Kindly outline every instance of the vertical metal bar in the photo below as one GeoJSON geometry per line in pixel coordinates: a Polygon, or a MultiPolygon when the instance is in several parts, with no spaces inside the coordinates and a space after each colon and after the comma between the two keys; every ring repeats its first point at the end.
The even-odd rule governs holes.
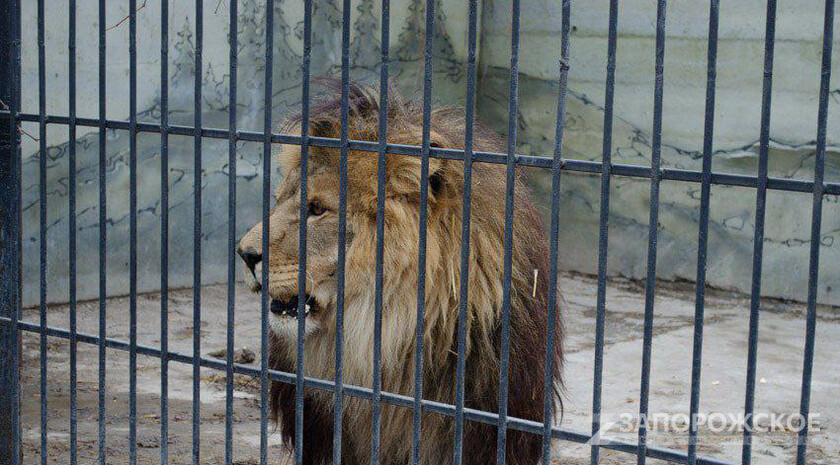
{"type": "Polygon", "coordinates": [[[129,216],[130,220],[129,227],[129,278],[130,284],[129,311],[130,315],[129,388],[129,465],[135,465],[137,460],[137,347],[137,67],[136,44],[136,13],[137,9],[136,0],[129,0],[129,134],[129,216]]]}
{"type": "Polygon", "coordinates": [[[555,343],[557,327],[558,258],[558,245],[560,230],[560,221],[559,210],[561,197],[562,147],[565,118],[566,94],[570,64],[569,39],[571,12],[571,0],[564,0],[562,6],[561,53],[559,75],[559,93],[556,114],[554,153],[552,168],[552,188],[550,214],[551,220],[549,244],[549,283],[545,371],[543,425],[543,440],[542,461],[543,465],[551,465],[551,451],[552,429],[555,409],[554,398],[555,343]]]}
{"type": "Polygon", "coordinates": [[[427,0],[426,7],[423,102],[422,138],[420,188],[419,223],[417,301],[415,345],[414,390],[412,446],[412,463],[416,465],[420,462],[422,419],[424,330],[426,270],[427,216],[428,198],[429,157],[431,122],[431,107],[433,76],[433,52],[434,32],[435,0],[427,0]]]}
{"type": "Polygon", "coordinates": [[[161,87],[161,140],[160,144],[161,162],[161,187],[160,198],[161,206],[160,267],[161,290],[160,313],[161,368],[160,427],[160,464],[164,465],[168,464],[168,328],[168,289],[169,267],[169,159],[168,140],[169,136],[168,67],[169,19],[169,0],[161,0],[161,67],[160,71],[161,87]]]}
{"type": "Polygon", "coordinates": [[[707,64],[707,77],[702,172],[697,264],[694,333],[690,411],[696,414],[699,408],[700,378],[702,363],[701,357],[703,340],[704,312],[708,242],[708,234],[710,205],[712,157],[713,153],[716,67],[718,34],[719,0],[710,0],[707,64]]]}
{"type": "Polygon", "coordinates": [[[520,0],[512,0],[510,79],[507,148],[506,192],[505,215],[504,250],[502,327],[501,345],[500,350],[499,409],[496,465],[504,465],[506,457],[506,443],[507,427],[509,358],[510,344],[510,309],[513,253],[513,239],[515,172],[515,153],[517,141],[518,115],[518,81],[520,29],[520,0]]]}
{"type": "Polygon", "coordinates": [[[193,187],[194,191],[193,238],[193,351],[192,400],[192,465],[200,465],[200,412],[201,408],[200,383],[201,331],[201,286],[202,214],[202,85],[203,15],[203,1],[195,1],[195,59],[194,92],[194,168],[193,187]]]}
{"type": "Polygon", "coordinates": [[[341,450],[343,419],[343,363],[344,299],[346,256],[346,222],[347,158],[349,98],[349,38],[350,2],[345,0],[342,7],[342,48],[340,138],[339,183],[338,234],[339,239],[337,265],[336,345],[334,405],[333,442],[333,461],[335,465],[341,465],[341,450]]]}
{"type": "Polygon", "coordinates": [[[262,255],[263,265],[261,269],[261,287],[262,291],[260,295],[261,308],[260,355],[260,465],[268,465],[268,398],[269,390],[268,367],[268,352],[269,324],[268,320],[269,304],[269,277],[270,249],[269,245],[270,231],[269,215],[271,204],[271,169],[272,147],[271,142],[272,120],[274,23],[274,0],[266,0],[265,79],[264,110],[262,210],[262,255]]]}
{"type": "MultiPolygon", "coordinates": [[[[380,79],[380,100],[378,134],[377,183],[377,197],[375,271],[375,287],[373,363],[372,432],[371,465],[379,464],[381,417],[381,356],[383,293],[383,273],[385,222],[386,156],[388,112],[387,100],[388,74],[387,64],[388,56],[388,29],[383,26],[381,39],[382,55],[382,65],[380,79]]],[[[342,80],[342,98],[345,99],[349,85],[349,42],[350,0],[345,0],[344,5],[345,20],[343,33],[342,80]]],[[[347,101],[343,100],[342,113],[343,161],[346,165],[346,140],[348,133],[346,129],[347,101]]],[[[389,10],[390,6],[388,0],[382,0],[382,15],[383,24],[388,21],[389,10]]],[[[342,195],[346,196],[346,184],[342,189],[342,195]]]]}
{"type": "Polygon", "coordinates": [[[664,78],[664,56],[666,0],[658,0],[657,5],[655,75],[653,133],[651,159],[650,207],[649,216],[649,236],[647,256],[647,271],[645,293],[644,329],[640,397],[640,422],[638,436],[637,464],[642,465],[646,464],[647,438],[647,421],[649,401],[650,371],[652,348],[657,253],[661,154],[662,109],[664,78]]]}
{"type": "Polygon", "coordinates": [[[69,135],[68,148],[69,194],[68,198],[69,210],[68,214],[69,252],[68,266],[69,270],[69,314],[70,338],[69,343],[70,355],[69,359],[70,381],[70,464],[75,465],[77,461],[77,306],[77,238],[76,229],[77,225],[76,210],[77,199],[76,192],[76,23],[76,0],[71,0],[67,3],[69,7],[68,46],[68,69],[69,73],[68,94],[69,135]]]}
{"type": "Polygon", "coordinates": [[[99,0],[99,58],[98,62],[99,108],[99,164],[98,168],[99,192],[99,331],[98,358],[99,363],[98,398],[98,459],[99,465],[106,465],[106,442],[106,347],[107,327],[106,323],[107,269],[107,235],[106,172],[107,161],[106,154],[106,65],[106,0],[99,0]]]}
{"type": "Polygon", "coordinates": [[[816,332],[816,326],[819,260],[824,182],[826,133],[830,85],[833,38],[834,0],[826,0],[825,8],[822,59],[817,130],[816,153],[814,179],[814,188],[812,204],[812,216],[808,292],[808,304],[803,373],[800,406],[800,425],[797,450],[797,465],[805,465],[807,448],[810,408],[810,400],[816,332]]]}
{"type": "Polygon", "coordinates": [[[307,228],[308,210],[308,157],[310,137],[309,130],[310,65],[311,45],[312,0],[304,0],[304,26],[302,72],[302,105],[301,128],[302,137],[301,154],[301,181],[299,215],[299,247],[298,302],[296,380],[295,403],[295,465],[303,465],[304,393],[304,345],[305,331],[306,277],[307,228]]]}
{"type": "Polygon", "coordinates": [[[461,465],[463,458],[463,436],[464,422],[467,316],[469,301],[469,270],[472,179],[474,122],[475,118],[476,70],[477,20],[478,0],[470,0],[469,5],[467,64],[467,87],[465,113],[464,187],[463,196],[460,265],[460,279],[458,325],[458,354],[456,370],[456,397],[454,451],[453,465],[461,465]]]}
{"type": "MultiPolygon", "coordinates": [[[[768,169],[768,152],[770,133],[770,124],[775,35],[776,7],[776,0],[768,0],[766,18],[763,82],[760,139],[756,205],[749,328],[748,356],[745,401],[745,425],[744,442],[742,450],[742,464],[747,465],[751,464],[751,431],[753,420],[758,342],[764,234],[768,169]]],[[[696,423],[694,419],[699,401],[700,351],[702,344],[695,345],[696,375],[698,382],[697,392],[692,394],[694,408],[690,419],[688,455],[690,465],[696,464],[696,423]]]]}
{"type": "Polygon", "coordinates": [[[7,13],[4,21],[0,21],[0,91],[0,98],[5,104],[3,109],[9,111],[0,117],[0,185],[8,186],[0,191],[0,243],[5,244],[0,250],[0,268],[5,279],[0,280],[0,317],[10,318],[10,323],[0,326],[0,411],[7,413],[0,415],[0,465],[17,465],[21,462],[20,387],[20,357],[19,348],[20,340],[17,323],[20,319],[21,299],[21,179],[20,146],[17,117],[20,106],[20,6],[16,0],[10,0],[0,3],[7,13]]]}
{"type": "Polygon", "coordinates": [[[225,414],[225,465],[231,465],[233,461],[233,413],[234,391],[233,380],[234,376],[235,306],[235,259],[236,231],[235,227],[236,217],[236,158],[237,126],[236,122],[237,88],[238,14],[238,0],[231,0],[229,14],[229,104],[228,115],[229,119],[228,160],[228,258],[227,294],[226,381],[225,414]]]}
{"type": "MultiPolygon", "coordinates": [[[[612,167],[611,157],[612,147],[613,113],[617,39],[618,0],[610,0],[608,34],[608,45],[606,73],[602,153],[601,195],[600,206],[598,260],[598,277],[597,281],[595,349],[593,375],[592,435],[599,435],[601,426],[601,401],[603,373],[604,331],[606,312],[606,275],[607,271],[610,201],[610,186],[612,167]]],[[[590,465],[597,465],[599,461],[600,444],[592,444],[590,454],[590,465]]]]}
{"type": "Polygon", "coordinates": [[[45,0],[38,0],[38,54],[39,108],[39,308],[41,332],[39,339],[40,373],[40,444],[41,448],[40,459],[41,465],[46,465],[48,461],[48,401],[47,378],[48,374],[47,343],[47,336],[45,332],[47,325],[47,225],[47,161],[46,88],[45,19],[45,0]]]}

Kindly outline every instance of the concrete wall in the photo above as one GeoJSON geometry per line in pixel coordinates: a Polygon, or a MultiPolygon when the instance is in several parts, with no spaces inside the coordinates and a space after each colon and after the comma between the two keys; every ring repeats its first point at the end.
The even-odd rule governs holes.
{"type": "MultiPolygon", "coordinates": [[[[769,168],[772,177],[811,180],[813,176],[824,3],[818,0],[779,4],[776,34],[769,168]]],[[[716,172],[756,175],[758,157],[766,1],[721,2],[713,167],[716,172]]],[[[668,3],[665,52],[662,165],[666,167],[701,170],[705,102],[708,2],[672,1],[668,3]]],[[[615,163],[649,166],[653,106],[656,2],[629,0],[619,2],[616,83],[612,158],[615,163]]],[[[571,63],[564,158],[601,161],[608,17],[608,0],[572,2],[571,63]]],[[[553,147],[561,19],[560,0],[536,0],[522,10],[520,141],[522,153],[552,155],[553,147]]],[[[768,194],[762,294],[804,301],[807,288],[811,214],[811,195],[773,191],[768,194]]],[[[712,189],[708,281],[713,286],[750,292],[756,190],[715,185],[712,189]]],[[[657,275],[662,279],[695,280],[700,184],[667,181],[662,184],[657,275]]],[[[649,205],[649,182],[614,176],[611,191],[609,274],[645,278],[649,205]]],[[[573,174],[563,177],[562,231],[561,238],[562,264],[567,269],[596,273],[600,194],[598,177],[573,174]]],[[[501,132],[506,132],[510,35],[510,2],[506,0],[485,1],[481,62],[484,69],[478,101],[481,115],[501,132]]],[[[819,291],[820,302],[840,303],[840,207],[837,196],[827,196],[824,203],[819,291]]],[[[834,47],[825,180],[840,181],[840,47],[834,47]]],[[[547,196],[551,181],[545,173],[534,173],[534,185],[547,196]]],[[[835,17],[835,30],[840,26],[840,17],[835,17]]]]}
{"type": "MultiPolygon", "coordinates": [[[[816,0],[779,5],[773,99],[771,176],[812,179],[821,43],[822,3],[816,0]]],[[[763,53],[764,1],[748,0],[721,4],[714,170],[754,175],[756,168],[763,53]]],[[[700,169],[705,85],[707,4],[680,0],[668,3],[663,140],[663,166],[700,169]]],[[[649,165],[653,82],[655,3],[632,0],[620,2],[613,158],[618,163],[649,165]]],[[[594,0],[572,3],[572,61],[564,157],[599,161],[601,151],[608,0],[594,0]]],[[[552,154],[559,54],[560,0],[536,0],[522,5],[520,152],[547,155],[552,154]]],[[[809,248],[810,195],[770,192],[768,199],[763,291],[772,296],[804,300],[809,248]]],[[[709,284],[748,291],[750,283],[755,191],[717,186],[712,189],[709,284]]],[[[510,0],[485,0],[482,4],[478,111],[480,119],[506,132],[510,25],[510,0]]],[[[663,185],[658,275],[667,279],[695,279],[699,185],[666,181],[663,185]]],[[[648,209],[648,182],[617,177],[613,181],[609,269],[612,274],[644,278],[648,209]]],[[[218,282],[226,279],[228,154],[226,140],[203,140],[203,282],[218,282]]],[[[68,139],[66,126],[50,125],[48,133],[48,300],[67,300],[68,139]]],[[[170,137],[170,280],[173,286],[192,285],[193,177],[194,152],[191,137],[170,137]]],[[[79,128],[77,155],[79,298],[96,298],[98,288],[98,138],[91,128],[79,128]]],[[[160,213],[160,137],[154,133],[138,134],[138,181],[139,289],[146,292],[159,287],[160,213]]],[[[563,179],[562,267],[592,273],[596,266],[599,178],[572,173],[563,179]]],[[[108,293],[125,294],[128,287],[128,133],[108,130],[107,146],[108,236],[108,293]]],[[[244,130],[261,130],[264,107],[264,1],[240,0],[237,126],[244,130]]],[[[278,121],[298,108],[300,98],[303,1],[277,0],[275,10],[274,95],[272,113],[278,121]]],[[[227,128],[228,103],[228,2],[205,2],[202,109],[205,127],[227,128]]],[[[448,104],[464,102],[467,6],[458,2],[439,2],[435,32],[434,100],[448,104]]],[[[170,119],[173,124],[193,124],[194,2],[171,2],[169,58],[170,119]]],[[[420,96],[425,10],[417,1],[391,2],[391,74],[404,94],[420,96]]],[[[137,13],[139,121],[155,123],[160,120],[160,2],[150,1],[137,13]]],[[[108,118],[128,120],[128,22],[116,26],[128,13],[127,1],[107,3],[108,118]]],[[[65,116],[68,106],[67,5],[62,1],[47,1],[47,113],[65,116]]],[[[38,143],[24,136],[24,302],[38,303],[38,143]]],[[[94,2],[78,2],[78,116],[97,117],[98,16],[94,2]]],[[[354,1],[351,54],[352,78],[376,81],[379,61],[379,1],[354,1]]],[[[341,11],[337,0],[314,2],[312,75],[339,75],[341,11]]],[[[237,234],[260,218],[261,144],[241,143],[237,147],[237,234]]],[[[840,200],[829,195],[824,206],[820,301],[837,304],[840,288],[840,200]]],[[[36,4],[23,4],[23,112],[38,113],[36,4]]],[[[826,180],[840,182],[840,75],[833,73],[826,180]]],[[[533,183],[547,212],[550,182],[545,173],[534,172],[533,183]]],[[[24,124],[24,130],[38,138],[37,124],[24,124]]]]}
{"type": "MultiPolygon", "coordinates": [[[[52,124],[48,129],[47,247],[48,301],[60,302],[68,299],[68,135],[66,127],[52,124]]],[[[203,283],[221,282],[227,278],[228,148],[227,140],[203,139],[203,197],[203,283]]],[[[79,128],[77,142],[78,296],[80,300],[98,297],[98,165],[99,143],[95,128],[79,128]]],[[[169,144],[170,214],[170,284],[175,287],[192,285],[194,148],[191,137],[171,136],[169,144]]],[[[138,136],[138,290],[155,291],[160,285],[160,135],[142,132],[138,136]]],[[[262,131],[265,62],[264,1],[239,0],[239,29],[237,126],[241,130],[262,131]]],[[[121,295],[128,291],[128,132],[107,131],[108,294],[121,295]]],[[[274,93],[272,112],[277,121],[299,110],[303,37],[303,0],[276,0],[275,5],[274,93]]],[[[228,128],[229,57],[228,53],[229,3],[204,1],[203,91],[202,100],[204,127],[228,128]]],[[[194,1],[178,1],[170,6],[170,123],[192,125],[195,35],[194,1]]],[[[440,1],[437,10],[434,98],[439,102],[463,102],[466,11],[440,1]]],[[[391,77],[406,95],[421,93],[425,9],[410,2],[395,2],[391,9],[391,77]]],[[[160,121],[160,2],[150,1],[137,12],[138,121],[156,123],[160,121]]],[[[24,234],[24,303],[29,306],[38,302],[39,239],[38,220],[38,142],[24,136],[23,190],[24,234]]],[[[109,119],[128,120],[128,22],[118,23],[128,15],[127,2],[108,2],[107,65],[107,106],[109,119]]],[[[67,2],[48,0],[46,10],[47,114],[66,115],[68,110],[67,2]]],[[[79,117],[98,117],[98,15],[96,2],[78,2],[77,80],[79,117]]],[[[380,6],[375,0],[354,1],[351,35],[352,78],[367,80],[379,76],[380,6]]],[[[341,16],[340,3],[334,1],[314,2],[311,76],[340,75],[341,16]]],[[[245,142],[237,144],[237,236],[261,218],[262,144],[245,142]]],[[[37,3],[23,3],[22,71],[23,112],[38,113],[37,3]]],[[[24,124],[24,131],[39,138],[37,124],[24,124]]],[[[313,97],[324,89],[313,87],[313,97]]]]}

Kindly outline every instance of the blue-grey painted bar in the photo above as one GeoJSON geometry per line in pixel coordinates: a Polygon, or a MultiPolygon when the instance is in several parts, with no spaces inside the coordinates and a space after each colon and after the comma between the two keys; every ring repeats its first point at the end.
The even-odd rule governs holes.
{"type": "Polygon", "coordinates": [[[201,356],[201,289],[202,191],[202,79],[203,21],[203,2],[195,1],[195,64],[194,87],[194,127],[198,129],[194,133],[194,170],[193,187],[194,191],[193,238],[193,360],[192,419],[192,465],[200,465],[200,367],[199,360],[201,356]]]}
{"type": "Polygon", "coordinates": [[[825,8],[820,88],[817,129],[816,152],[812,209],[808,293],[805,345],[800,406],[800,426],[797,449],[797,465],[805,465],[809,427],[810,401],[814,353],[816,338],[816,330],[818,279],[823,196],[824,192],[825,149],[831,72],[831,61],[833,41],[834,0],[826,0],[825,8]]]}
{"type": "Polygon", "coordinates": [[[129,465],[136,465],[137,459],[137,315],[137,65],[136,42],[136,21],[137,7],[136,0],[129,0],[129,154],[129,251],[129,321],[130,343],[129,362],[129,465]]]}
{"type": "Polygon", "coordinates": [[[77,344],[75,335],[77,331],[77,239],[76,229],[77,225],[76,210],[77,199],[76,190],[76,88],[76,0],[69,0],[68,5],[68,82],[68,113],[69,117],[68,132],[68,181],[69,185],[68,202],[68,252],[69,326],[71,335],[69,343],[70,398],[69,406],[70,412],[69,445],[70,465],[76,465],[78,452],[77,445],[77,344]]]}
{"type": "Polygon", "coordinates": [[[513,0],[512,5],[511,30],[511,51],[509,75],[509,103],[505,197],[504,254],[501,341],[500,348],[499,409],[496,465],[504,465],[506,460],[507,420],[509,381],[510,329],[510,309],[513,253],[513,239],[515,172],[516,167],[515,154],[517,139],[518,117],[519,54],[520,32],[520,0],[513,0]]]}
{"type": "MultiPolygon", "coordinates": [[[[768,153],[770,134],[771,100],[772,94],[772,79],[774,56],[776,12],[776,0],[768,0],[766,18],[761,121],[756,199],[756,204],[750,309],[745,404],[745,433],[742,451],[742,464],[747,465],[751,464],[751,430],[753,419],[757,365],[757,358],[761,287],[765,217],[768,182],[768,153]]],[[[695,374],[692,375],[698,379],[697,392],[692,392],[692,414],[697,412],[699,401],[700,355],[702,343],[695,345],[695,374]]],[[[693,465],[696,452],[696,426],[692,415],[690,419],[689,438],[689,462],[693,465]]]]}
{"type": "Polygon", "coordinates": [[[465,111],[464,189],[463,194],[460,266],[460,277],[458,325],[458,355],[456,370],[456,398],[454,450],[454,465],[461,465],[463,457],[463,441],[465,390],[465,380],[467,324],[467,316],[469,301],[468,285],[469,279],[470,235],[471,211],[473,138],[474,132],[476,80],[477,9],[477,0],[470,0],[469,5],[467,67],[467,89],[465,111]]]}
{"type": "Polygon", "coordinates": [[[337,276],[335,369],[334,408],[333,439],[333,464],[341,465],[342,445],[343,411],[343,345],[346,254],[347,157],[348,159],[347,143],[349,136],[348,130],[349,108],[349,39],[350,1],[344,0],[342,14],[342,51],[340,137],[341,142],[339,166],[339,186],[337,276]]]}
{"type": "MultiPolygon", "coordinates": [[[[381,40],[382,54],[382,69],[380,77],[380,99],[378,137],[380,149],[377,156],[377,206],[376,225],[374,331],[373,374],[372,423],[371,465],[379,464],[381,417],[381,354],[383,299],[383,278],[385,206],[386,154],[388,119],[388,70],[387,66],[388,54],[388,28],[383,27],[381,40]]],[[[345,0],[343,11],[344,15],[342,43],[342,142],[342,160],[343,174],[346,178],[347,151],[346,144],[348,137],[347,124],[348,110],[346,98],[348,94],[349,86],[350,0],[345,0]]],[[[390,14],[388,0],[383,0],[381,14],[383,23],[387,22],[390,14]]],[[[346,203],[346,179],[345,184],[340,187],[346,203]]],[[[342,413],[337,410],[336,415],[342,413]]]]}
{"type": "MultiPolygon", "coordinates": [[[[600,426],[603,366],[604,329],[606,313],[606,274],[607,270],[610,198],[610,184],[613,168],[611,160],[614,94],[616,61],[618,5],[618,0],[610,0],[608,27],[608,46],[606,72],[604,114],[602,145],[601,180],[598,259],[598,271],[596,305],[596,325],[593,379],[592,434],[599,434],[600,426]]],[[[598,465],[600,448],[594,443],[591,447],[590,459],[591,465],[598,465]]]]}
{"type": "Polygon", "coordinates": [[[415,347],[413,423],[412,442],[412,465],[420,464],[422,419],[423,361],[425,316],[427,229],[428,186],[429,160],[433,73],[433,57],[435,0],[427,0],[426,7],[423,101],[422,137],[421,156],[418,259],[417,306],[416,316],[415,347]]]}
{"type": "MultiPolygon", "coordinates": [[[[160,209],[161,213],[160,250],[160,293],[160,340],[162,352],[168,352],[168,310],[169,246],[169,179],[168,175],[169,167],[168,135],[169,113],[169,73],[168,69],[169,27],[169,0],[161,0],[161,67],[160,71],[161,101],[161,131],[160,135],[161,173],[160,209]]],[[[168,360],[162,356],[161,363],[160,386],[161,390],[160,405],[160,465],[168,465],[168,416],[168,360]]]]}
{"type": "Polygon", "coordinates": [[[98,349],[99,374],[98,389],[98,465],[106,465],[106,363],[106,348],[104,340],[107,336],[107,302],[107,224],[106,171],[107,165],[106,150],[107,130],[104,124],[107,118],[106,109],[106,0],[100,0],[98,9],[99,21],[98,95],[99,99],[99,121],[100,125],[98,134],[99,148],[98,172],[99,204],[99,335],[100,341],[98,349]]]}
{"type": "Polygon", "coordinates": [[[20,363],[19,326],[14,323],[20,319],[21,299],[21,186],[20,137],[16,117],[20,108],[20,6],[16,0],[0,1],[0,11],[6,12],[0,20],[0,100],[4,102],[0,106],[8,110],[0,118],[0,185],[5,186],[0,191],[0,246],[0,268],[4,276],[0,283],[0,318],[4,318],[0,328],[0,412],[5,412],[0,417],[0,465],[17,465],[21,463],[20,386],[20,363]]]}
{"type": "Polygon", "coordinates": [[[695,310],[692,373],[690,407],[690,412],[697,412],[699,408],[700,376],[701,372],[704,318],[704,313],[709,223],[714,127],[716,65],[717,53],[719,7],[719,0],[710,0],[708,44],[706,98],[704,132],[702,173],[697,264],[695,310]]]}
{"type": "Polygon", "coordinates": [[[637,453],[637,464],[642,465],[646,464],[647,430],[647,419],[649,404],[650,376],[652,351],[657,252],[659,207],[662,128],[662,109],[664,78],[664,56],[665,34],[666,0],[658,0],[657,7],[654,100],[653,133],[651,152],[651,178],[650,189],[649,234],[647,257],[647,272],[645,290],[644,328],[640,394],[640,421],[638,435],[639,449],[637,453]]]}
{"type": "Polygon", "coordinates": [[[225,420],[225,465],[233,465],[233,411],[234,393],[233,378],[234,374],[232,366],[234,361],[235,339],[235,314],[236,256],[235,252],[236,242],[236,139],[237,73],[238,33],[238,0],[231,0],[229,12],[229,97],[228,120],[230,135],[228,142],[228,199],[227,288],[226,361],[228,369],[226,375],[225,420]]]}
{"type": "Polygon", "coordinates": [[[563,133],[565,126],[565,115],[570,53],[569,37],[571,18],[571,0],[564,0],[562,6],[561,51],[559,74],[559,93],[556,114],[556,118],[550,214],[549,261],[549,282],[547,328],[544,395],[542,464],[551,465],[551,456],[552,430],[555,412],[554,384],[555,358],[555,344],[563,343],[558,338],[557,316],[558,284],[558,256],[560,224],[561,178],[563,161],[562,152],[563,133]]]}
{"type": "MultiPolygon", "coordinates": [[[[38,0],[38,47],[39,119],[39,316],[41,327],[45,329],[48,323],[47,310],[47,298],[48,294],[47,279],[47,152],[46,100],[45,16],[45,0],[38,0]]],[[[48,375],[47,356],[48,347],[46,334],[42,333],[39,340],[40,372],[40,441],[41,452],[48,450],[48,400],[47,379],[48,375]]],[[[40,464],[46,465],[48,461],[48,454],[41,453],[40,458],[40,464]]]]}
{"type": "Polygon", "coordinates": [[[271,203],[271,169],[272,147],[270,134],[272,130],[273,64],[274,30],[274,0],[267,0],[266,5],[266,31],[265,54],[266,62],[265,71],[264,104],[263,174],[262,193],[262,255],[263,265],[261,269],[260,320],[260,442],[259,450],[260,465],[268,465],[268,403],[269,381],[268,377],[269,325],[268,319],[269,305],[269,277],[270,249],[268,245],[270,236],[270,225],[269,218],[271,203]]]}
{"type": "MultiPolygon", "coordinates": [[[[312,27],[312,0],[304,0],[304,25],[301,98],[302,102],[301,119],[301,180],[299,218],[299,239],[298,258],[299,262],[298,285],[298,315],[305,315],[306,296],[307,236],[308,201],[308,170],[310,107],[310,70],[312,27]]],[[[295,408],[295,465],[303,465],[304,393],[304,352],[305,318],[297,318],[297,350],[296,373],[295,408]]]]}

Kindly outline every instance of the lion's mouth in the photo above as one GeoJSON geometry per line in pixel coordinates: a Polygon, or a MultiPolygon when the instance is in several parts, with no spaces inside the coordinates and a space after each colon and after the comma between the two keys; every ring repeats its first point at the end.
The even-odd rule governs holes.
{"type": "MultiPolygon", "coordinates": [[[[283,316],[293,318],[297,318],[299,313],[300,303],[297,295],[284,299],[271,299],[270,306],[271,313],[277,316],[283,316]]],[[[306,294],[306,299],[304,303],[304,314],[308,316],[313,311],[315,306],[313,300],[309,294],[306,294]]]]}

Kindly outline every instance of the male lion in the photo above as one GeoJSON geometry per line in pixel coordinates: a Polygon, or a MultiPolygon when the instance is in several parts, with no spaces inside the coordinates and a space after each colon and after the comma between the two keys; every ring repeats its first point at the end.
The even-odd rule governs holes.
{"type": "MultiPolygon", "coordinates": [[[[473,172],[465,389],[466,407],[497,412],[503,291],[505,200],[505,165],[476,162],[473,172]]],[[[455,402],[463,181],[463,161],[432,158],[429,171],[423,382],[423,398],[451,404],[455,402]]],[[[420,157],[388,154],[386,172],[385,233],[381,361],[383,391],[413,396],[421,162],[420,157]]],[[[537,211],[517,170],[515,192],[513,265],[510,316],[509,415],[542,422],[544,397],[547,323],[548,265],[547,243],[537,211]]],[[[339,149],[311,147],[308,160],[308,189],[305,375],[333,381],[335,364],[339,181],[339,149]]],[[[377,185],[377,153],[350,151],[348,169],[343,379],[346,384],[372,387],[377,185]]],[[[301,161],[300,147],[286,145],[278,156],[283,175],[269,219],[270,368],[294,373],[296,369],[299,216],[301,161]]],[[[333,393],[306,389],[304,402],[303,463],[317,465],[331,463],[333,452],[333,393]]],[[[344,405],[341,455],[343,464],[368,464],[371,456],[371,406],[368,400],[347,397],[344,405]]],[[[383,464],[407,464],[411,458],[412,409],[385,404],[382,408],[380,457],[383,464]]],[[[454,425],[451,417],[423,412],[421,462],[429,465],[452,464],[454,425]]],[[[354,83],[350,89],[350,139],[377,141],[379,106],[373,89],[354,83]]],[[[420,145],[422,130],[422,110],[392,93],[388,109],[388,143],[420,145]]],[[[468,420],[464,433],[464,463],[485,465],[495,462],[496,427],[468,420]]],[[[438,108],[432,112],[431,146],[464,149],[464,109],[438,108]]],[[[271,388],[271,409],[287,446],[294,449],[294,385],[274,381],[271,388]]],[[[535,465],[541,455],[541,436],[510,429],[507,440],[507,464],[535,465]]],[[[314,106],[311,112],[311,136],[339,138],[340,102],[336,97],[314,106]]],[[[262,224],[257,224],[241,240],[238,249],[252,278],[261,276],[262,224]]],[[[484,126],[475,125],[475,151],[505,151],[501,140],[484,126]]],[[[555,386],[560,385],[562,335],[559,315],[551,328],[556,331],[555,386]]],[[[289,133],[301,130],[299,116],[285,123],[289,133]]],[[[547,393],[555,400],[557,390],[547,393]]]]}

